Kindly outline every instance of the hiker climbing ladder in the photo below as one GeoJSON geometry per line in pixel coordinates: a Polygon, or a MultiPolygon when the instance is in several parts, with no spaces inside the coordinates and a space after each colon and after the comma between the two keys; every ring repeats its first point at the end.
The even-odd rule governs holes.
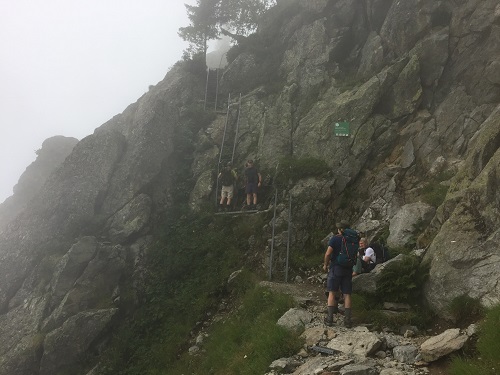
{"type": "MultiPolygon", "coordinates": [[[[231,103],[231,96],[229,93],[228,99],[228,103],[225,122],[224,129],[219,155],[217,167],[217,177],[226,163],[228,162],[233,162],[237,144],[238,138],[241,107],[241,93],[237,103],[236,114],[234,114],[234,103],[231,103]]],[[[216,184],[215,204],[217,208],[219,200],[219,179],[217,179],[216,184]]]]}

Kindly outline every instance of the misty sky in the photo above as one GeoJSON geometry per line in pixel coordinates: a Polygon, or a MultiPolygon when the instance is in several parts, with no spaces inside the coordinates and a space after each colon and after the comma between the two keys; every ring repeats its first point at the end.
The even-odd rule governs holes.
{"type": "Polygon", "coordinates": [[[12,194],[12,189],[25,169],[36,157],[35,150],[39,149],[44,140],[56,134],[80,139],[92,133],[99,126],[134,102],[153,85],[161,81],[171,66],[182,57],[182,52],[188,45],[177,36],[178,28],[189,24],[184,3],[193,1],[177,0],[0,0],[0,130],[0,203],[12,194]]]}

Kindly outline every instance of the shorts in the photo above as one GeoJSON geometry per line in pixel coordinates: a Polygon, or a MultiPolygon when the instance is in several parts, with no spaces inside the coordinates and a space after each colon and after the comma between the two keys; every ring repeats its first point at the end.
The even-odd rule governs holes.
{"type": "Polygon", "coordinates": [[[246,188],[246,194],[256,194],[257,192],[258,184],[256,183],[247,183],[246,188]]]}
{"type": "Polygon", "coordinates": [[[343,294],[352,294],[352,268],[343,268],[339,266],[335,266],[329,270],[327,280],[327,290],[330,291],[336,292],[340,289],[343,294]]]}
{"type": "Polygon", "coordinates": [[[231,199],[233,196],[234,189],[233,185],[229,185],[231,186],[222,186],[221,195],[222,197],[231,199]]]}

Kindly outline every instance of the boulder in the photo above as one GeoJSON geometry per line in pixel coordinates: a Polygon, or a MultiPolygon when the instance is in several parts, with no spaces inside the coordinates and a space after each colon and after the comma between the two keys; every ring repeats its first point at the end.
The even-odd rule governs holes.
{"type": "Polygon", "coordinates": [[[439,335],[432,337],[421,344],[420,351],[422,359],[427,362],[431,362],[449,354],[462,348],[469,336],[461,334],[459,328],[455,329],[449,329],[439,335]]]}
{"type": "Polygon", "coordinates": [[[380,278],[383,271],[388,265],[392,264],[396,264],[402,262],[404,258],[404,254],[398,254],[397,256],[381,264],[378,264],[371,272],[367,273],[363,273],[356,276],[352,278],[353,287],[353,291],[358,292],[362,292],[374,294],[377,289],[377,282],[380,278]]]}
{"type": "Polygon", "coordinates": [[[365,357],[375,353],[382,344],[381,339],[375,334],[362,327],[357,327],[353,330],[348,332],[341,332],[327,344],[327,347],[341,352],[347,354],[352,354],[365,357]]]}
{"type": "Polygon", "coordinates": [[[395,359],[400,362],[410,364],[415,362],[417,354],[418,354],[418,350],[415,346],[411,345],[405,345],[401,346],[397,346],[393,348],[393,353],[394,359],[395,359]]]}
{"type": "Polygon", "coordinates": [[[416,226],[424,227],[428,223],[430,222],[435,212],[435,208],[425,203],[417,202],[416,203],[406,204],[391,218],[389,229],[390,233],[386,243],[391,247],[401,247],[407,244],[412,238],[416,238],[418,228],[416,226]]]}
{"type": "Polygon", "coordinates": [[[296,308],[292,308],[287,311],[282,317],[280,317],[277,323],[278,325],[295,332],[300,332],[304,331],[304,328],[307,323],[311,322],[313,316],[307,311],[302,309],[296,308]]]}

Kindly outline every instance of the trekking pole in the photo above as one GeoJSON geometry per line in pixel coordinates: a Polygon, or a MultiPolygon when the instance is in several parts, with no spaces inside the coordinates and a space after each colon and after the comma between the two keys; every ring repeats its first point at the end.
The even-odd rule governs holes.
{"type": "Polygon", "coordinates": [[[273,212],[272,229],[271,250],[270,250],[269,271],[269,279],[271,282],[272,276],[273,254],[274,247],[275,227],[276,214],[277,200],[277,188],[275,188],[274,209],[273,207],[274,214],[273,212]]]}

